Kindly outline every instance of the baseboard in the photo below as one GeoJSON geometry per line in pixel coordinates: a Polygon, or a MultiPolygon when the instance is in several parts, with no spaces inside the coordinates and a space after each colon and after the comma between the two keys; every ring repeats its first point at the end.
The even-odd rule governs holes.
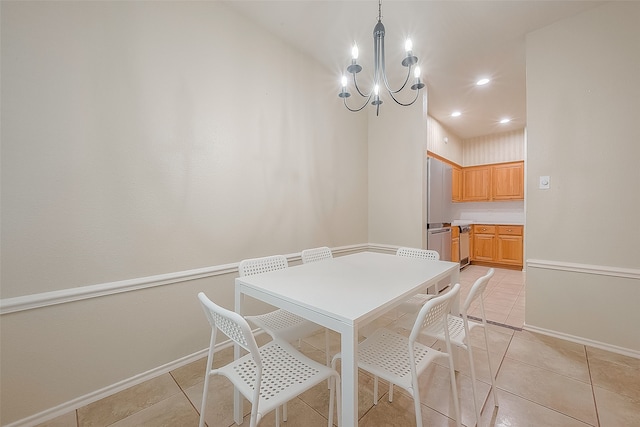
{"type": "Polygon", "coordinates": [[[597,348],[614,353],[635,358],[640,359],[640,351],[625,348],[597,341],[560,332],[525,324],[523,326],[524,330],[537,333],[588,346],[597,348]]]}

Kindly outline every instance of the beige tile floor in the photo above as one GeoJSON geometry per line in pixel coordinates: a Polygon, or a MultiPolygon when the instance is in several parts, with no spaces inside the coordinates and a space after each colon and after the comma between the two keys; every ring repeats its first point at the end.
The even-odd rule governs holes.
{"type": "MultiPolygon", "coordinates": [[[[489,341],[491,360],[497,375],[499,407],[493,407],[493,397],[489,396],[490,384],[486,349],[480,328],[475,329],[471,339],[483,408],[481,426],[640,426],[640,360],[521,330],[524,317],[524,272],[497,269],[485,293],[489,320],[508,326],[489,325],[489,341]]],[[[205,359],[195,362],[64,415],[41,425],[51,427],[110,426],[120,427],[139,426],[197,426],[205,366],[205,359]]],[[[416,425],[412,398],[397,388],[392,404],[388,402],[386,385],[381,385],[381,397],[378,405],[372,405],[372,377],[362,372],[360,378],[359,425],[368,427],[403,426],[416,425]]],[[[448,367],[436,363],[420,377],[425,387],[421,389],[422,417],[425,426],[454,426],[448,367]]],[[[327,426],[328,390],[324,382],[289,403],[289,419],[283,426],[327,426]]],[[[232,417],[232,389],[226,379],[213,377],[206,417],[208,426],[235,426],[232,417]]],[[[460,397],[463,425],[470,426],[475,423],[467,353],[459,353],[458,362],[457,385],[460,397]]],[[[301,351],[319,361],[324,361],[324,333],[302,340],[301,351]]],[[[470,266],[461,272],[462,298],[466,297],[471,284],[487,271],[486,267],[470,266]]],[[[407,333],[397,325],[395,314],[381,317],[363,330],[363,335],[380,326],[396,327],[401,333],[407,333]]],[[[218,353],[215,364],[224,364],[233,356],[230,348],[218,353]]],[[[339,351],[339,336],[332,333],[331,352],[339,351]]],[[[269,413],[260,426],[274,426],[274,415],[269,413]]],[[[434,347],[442,346],[437,342],[426,342],[434,347]]],[[[247,403],[245,413],[251,411],[247,403]]]]}

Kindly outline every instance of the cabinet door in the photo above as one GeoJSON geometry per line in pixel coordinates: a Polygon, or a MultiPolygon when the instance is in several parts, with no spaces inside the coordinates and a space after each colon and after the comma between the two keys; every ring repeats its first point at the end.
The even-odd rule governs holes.
{"type": "Polygon", "coordinates": [[[454,262],[460,262],[460,258],[459,237],[455,237],[457,238],[452,238],[451,251],[451,261],[454,262]]]}
{"type": "Polygon", "coordinates": [[[523,162],[517,162],[492,166],[491,177],[491,191],[493,200],[524,200],[524,166],[523,162]]]}
{"type": "Polygon", "coordinates": [[[494,261],[495,257],[494,253],[495,235],[493,234],[479,234],[475,233],[474,236],[474,260],[481,261],[494,261]]]}
{"type": "Polygon", "coordinates": [[[490,177],[491,175],[489,167],[484,166],[482,167],[472,167],[463,169],[462,173],[463,175],[463,201],[490,201],[490,177]]]}
{"type": "Polygon", "coordinates": [[[496,261],[501,263],[517,265],[523,265],[523,241],[522,236],[508,235],[498,235],[497,242],[497,257],[496,261]]]}
{"type": "Polygon", "coordinates": [[[457,202],[462,201],[463,197],[462,192],[462,184],[463,180],[462,173],[462,169],[453,166],[452,171],[452,201],[457,202]]]}

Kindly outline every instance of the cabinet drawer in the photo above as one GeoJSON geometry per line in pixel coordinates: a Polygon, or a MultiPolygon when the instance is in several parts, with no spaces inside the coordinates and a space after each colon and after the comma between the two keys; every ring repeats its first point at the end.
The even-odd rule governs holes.
{"type": "Polygon", "coordinates": [[[523,227],[519,225],[513,226],[506,226],[502,225],[504,226],[498,226],[498,234],[501,235],[514,235],[521,236],[523,231],[523,227]]]}
{"type": "Polygon", "coordinates": [[[492,225],[474,225],[474,233],[479,234],[495,234],[496,228],[496,226],[492,225]]]}

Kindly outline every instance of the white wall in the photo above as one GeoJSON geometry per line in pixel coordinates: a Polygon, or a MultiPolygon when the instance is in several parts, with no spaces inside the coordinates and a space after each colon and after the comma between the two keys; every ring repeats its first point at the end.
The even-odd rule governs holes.
{"type": "MultiPolygon", "coordinates": [[[[337,97],[333,73],[236,15],[220,2],[1,2],[2,70],[2,216],[2,301],[40,299],[96,286],[116,288],[126,281],[144,282],[148,276],[180,274],[186,270],[216,268],[248,257],[297,252],[307,247],[352,245],[367,243],[367,117],[346,112],[337,97]]],[[[222,305],[233,306],[233,274],[185,276],[187,281],[124,293],[2,314],[1,425],[36,414],[190,355],[206,347],[209,329],[194,296],[202,289],[222,305]]]]}
{"type": "Polygon", "coordinates": [[[426,247],[426,181],[425,170],[427,137],[426,106],[418,100],[410,107],[396,106],[390,98],[382,104],[380,115],[376,117],[373,107],[369,112],[368,138],[369,142],[368,163],[369,189],[369,242],[412,247],[426,247]]]}
{"type": "Polygon", "coordinates": [[[640,334],[636,333],[640,320],[640,224],[640,167],[640,128],[637,123],[640,103],[640,4],[635,2],[611,2],[530,34],[527,39],[527,152],[528,169],[526,250],[528,259],[526,323],[528,327],[640,355],[640,334]],[[537,188],[540,175],[550,175],[551,188],[543,191],[537,188]]]}

